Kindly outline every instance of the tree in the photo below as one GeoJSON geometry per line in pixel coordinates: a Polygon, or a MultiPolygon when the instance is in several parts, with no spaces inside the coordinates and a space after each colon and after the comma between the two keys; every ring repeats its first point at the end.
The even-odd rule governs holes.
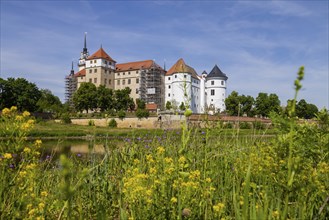
{"type": "Polygon", "coordinates": [[[55,113],[59,113],[63,111],[63,105],[60,100],[57,96],[53,95],[51,91],[47,89],[41,89],[40,92],[41,92],[41,96],[37,103],[38,109],[38,111],[42,112],[55,113]]]}
{"type": "Polygon", "coordinates": [[[273,112],[279,113],[280,111],[280,101],[277,95],[276,94],[272,94],[268,95],[267,93],[259,93],[257,97],[255,102],[256,114],[263,117],[269,117],[270,113],[273,112]]]}
{"type": "Polygon", "coordinates": [[[240,102],[238,92],[234,91],[232,91],[232,92],[225,100],[226,110],[229,115],[233,116],[237,116],[239,112],[239,104],[240,102]]]}
{"type": "Polygon", "coordinates": [[[169,110],[172,108],[172,105],[170,101],[167,101],[166,104],[166,109],[169,110]]]}
{"type": "Polygon", "coordinates": [[[240,106],[241,104],[240,114],[242,115],[246,114],[247,116],[252,117],[255,115],[254,109],[253,108],[255,101],[253,97],[248,95],[249,96],[241,95],[243,96],[239,96],[240,106]]]}
{"type": "Polygon", "coordinates": [[[115,91],[116,107],[115,107],[117,111],[123,110],[125,111],[129,109],[132,110],[134,110],[135,106],[135,104],[132,98],[130,98],[131,89],[129,87],[125,87],[127,88],[121,90],[117,90],[115,91]]]}
{"type": "Polygon", "coordinates": [[[89,110],[94,110],[97,106],[97,98],[96,100],[97,94],[97,90],[96,86],[92,83],[88,82],[89,83],[81,83],[81,85],[78,90],[74,93],[73,98],[73,102],[76,109],[76,110],[81,111],[86,110],[87,114],[89,110]]]}
{"type": "Polygon", "coordinates": [[[146,107],[145,101],[144,101],[140,99],[136,99],[137,109],[145,109],[146,107]]]}
{"type": "Polygon", "coordinates": [[[27,81],[26,79],[22,78],[9,78],[6,80],[0,78],[0,108],[2,109],[6,107],[16,106],[20,112],[26,110],[32,112],[36,111],[38,109],[37,102],[41,97],[41,93],[36,85],[27,81]]]}
{"type": "Polygon", "coordinates": [[[179,109],[182,111],[185,111],[186,109],[184,102],[181,102],[180,107],[179,105],[179,109]]]}
{"type": "Polygon", "coordinates": [[[303,99],[301,99],[296,105],[296,115],[300,118],[310,119],[315,117],[318,112],[318,108],[313,104],[308,103],[303,99]]]}
{"type": "Polygon", "coordinates": [[[137,109],[135,115],[136,113],[136,117],[139,119],[144,118],[142,117],[147,118],[149,117],[149,111],[145,109],[137,109]]]}
{"type": "Polygon", "coordinates": [[[103,85],[100,85],[97,89],[97,107],[101,110],[99,111],[103,112],[107,110],[115,108],[114,107],[114,101],[113,92],[111,89],[107,88],[103,85]]]}

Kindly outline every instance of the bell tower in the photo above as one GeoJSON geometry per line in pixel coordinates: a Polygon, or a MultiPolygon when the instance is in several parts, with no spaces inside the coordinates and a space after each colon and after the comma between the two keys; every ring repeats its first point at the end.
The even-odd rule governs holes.
{"type": "Polygon", "coordinates": [[[87,32],[85,32],[84,37],[84,46],[83,50],[80,55],[80,58],[78,63],[79,71],[83,69],[85,69],[85,62],[89,55],[89,53],[87,47],[86,38],[87,32]]]}

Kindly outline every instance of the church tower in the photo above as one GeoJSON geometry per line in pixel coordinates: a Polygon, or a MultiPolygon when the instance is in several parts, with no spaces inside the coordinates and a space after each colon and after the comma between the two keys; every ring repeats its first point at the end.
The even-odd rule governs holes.
{"type": "Polygon", "coordinates": [[[82,71],[80,70],[85,69],[85,63],[87,58],[89,57],[89,53],[87,47],[86,38],[87,32],[85,32],[84,39],[84,46],[83,50],[80,55],[80,58],[78,63],[79,71],[82,71]]]}

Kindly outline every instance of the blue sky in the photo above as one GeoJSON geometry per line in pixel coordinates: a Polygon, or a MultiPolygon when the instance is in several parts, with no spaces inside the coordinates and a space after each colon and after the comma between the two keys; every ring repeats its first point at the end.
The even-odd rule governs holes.
{"type": "Polygon", "coordinates": [[[1,0],[1,50],[0,77],[5,79],[9,77],[22,77],[34,83],[40,88],[49,89],[64,101],[64,77],[69,74],[72,60],[76,64],[83,47],[84,32],[87,32],[87,48],[92,55],[101,45],[109,55],[119,63],[149,59],[153,59],[162,66],[165,61],[167,70],[181,57],[200,74],[204,69],[209,73],[216,63],[229,78],[227,96],[234,90],[242,94],[256,97],[260,91],[279,95],[282,105],[286,105],[286,101],[294,96],[293,83],[299,67],[304,65],[306,73],[299,99],[304,98],[307,102],[315,104],[320,108],[329,108],[328,38],[328,1],[155,1],[17,1],[1,0]]]}

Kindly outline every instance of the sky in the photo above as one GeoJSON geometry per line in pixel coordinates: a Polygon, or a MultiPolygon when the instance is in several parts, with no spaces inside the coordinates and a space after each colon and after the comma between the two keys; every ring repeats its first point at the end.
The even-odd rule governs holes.
{"type": "Polygon", "coordinates": [[[294,88],[293,84],[300,66],[305,66],[305,78],[302,82],[303,87],[298,96],[298,100],[304,99],[309,103],[317,105],[319,109],[324,107],[329,109],[329,85],[328,18],[329,4],[327,0],[299,1],[224,1],[97,1],[63,1],[32,1],[0,0],[0,78],[21,77],[37,85],[41,89],[49,89],[64,102],[65,76],[70,73],[72,60],[77,71],[77,62],[83,47],[84,33],[87,32],[87,47],[90,55],[101,47],[118,63],[137,61],[151,59],[168,70],[179,58],[183,58],[187,64],[195,69],[199,75],[205,70],[208,74],[216,64],[228,76],[227,87],[227,97],[232,91],[236,91],[241,95],[250,95],[256,98],[259,92],[278,94],[283,106],[294,97],[294,88]]]}

